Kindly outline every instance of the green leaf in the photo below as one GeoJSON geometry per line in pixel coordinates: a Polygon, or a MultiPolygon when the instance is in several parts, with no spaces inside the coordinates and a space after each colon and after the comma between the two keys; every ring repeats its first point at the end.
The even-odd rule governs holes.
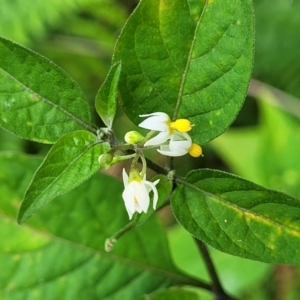
{"type": "Polygon", "coordinates": [[[36,172],[32,181],[24,197],[18,216],[18,222],[23,223],[35,213],[56,197],[73,189],[85,180],[92,176],[99,168],[98,157],[109,150],[109,143],[99,143],[96,136],[89,132],[85,131],[77,131],[70,134],[63,136],[51,149],[43,162],[36,172]]]}
{"type": "Polygon", "coordinates": [[[300,211],[300,201],[292,197],[282,193],[264,188],[260,186],[228,173],[205,169],[207,170],[191,171],[186,178],[186,183],[177,188],[171,200],[172,208],[177,219],[192,235],[217,249],[227,253],[264,262],[279,263],[300,263],[299,253],[300,231],[299,215],[300,211]]]}
{"type": "Polygon", "coordinates": [[[198,282],[184,275],[175,268],[171,260],[164,231],[155,217],[129,232],[116,244],[113,252],[108,253],[104,252],[104,245],[105,239],[128,222],[128,216],[121,197],[123,186],[120,181],[102,174],[98,173],[73,191],[59,197],[59,201],[53,201],[43,210],[24,226],[18,226],[14,218],[23,193],[36,167],[42,161],[36,158],[22,155],[0,154],[0,198],[0,222],[1,230],[0,251],[0,264],[5,271],[0,273],[0,298],[5,300],[40,299],[48,300],[59,299],[69,300],[78,299],[101,299],[105,300],[136,299],[159,288],[166,288],[176,284],[186,284],[191,285],[198,282]]]}
{"type": "Polygon", "coordinates": [[[209,1],[175,0],[158,1],[154,0],[141,0],[139,5],[126,24],[117,43],[114,56],[114,61],[122,61],[122,72],[119,85],[121,107],[133,122],[137,124],[141,121],[139,114],[162,111],[168,114],[173,119],[182,117],[189,118],[196,127],[191,132],[192,138],[198,143],[202,144],[223,133],[235,118],[243,103],[246,94],[252,68],[253,50],[253,13],[251,0],[242,1],[238,0],[209,1]]]}
{"type": "Polygon", "coordinates": [[[49,60],[30,50],[3,38],[0,38],[0,126],[13,133],[23,138],[43,143],[54,143],[63,135],[81,129],[86,129],[96,132],[92,125],[92,120],[88,105],[82,91],[76,82],[72,79],[61,69],[49,60]]]}
{"type": "Polygon", "coordinates": [[[142,213],[138,219],[138,223],[139,225],[143,223],[160,208],[164,206],[170,195],[172,190],[172,182],[165,176],[160,174],[155,176],[150,180],[153,182],[159,179],[159,181],[157,185],[156,186],[158,193],[158,200],[157,205],[155,210],[154,211],[152,203],[153,199],[153,194],[152,192],[152,197],[149,208],[147,212],[148,213],[142,213]]]}
{"type": "Polygon", "coordinates": [[[159,290],[151,294],[141,297],[140,300],[199,300],[198,296],[194,293],[180,288],[170,288],[172,289],[159,290]]]}
{"type": "Polygon", "coordinates": [[[116,62],[112,67],[108,74],[106,79],[96,95],[96,100],[95,104],[97,112],[103,121],[105,125],[109,128],[111,128],[115,116],[116,110],[117,92],[119,79],[121,71],[121,64],[116,62]]]}

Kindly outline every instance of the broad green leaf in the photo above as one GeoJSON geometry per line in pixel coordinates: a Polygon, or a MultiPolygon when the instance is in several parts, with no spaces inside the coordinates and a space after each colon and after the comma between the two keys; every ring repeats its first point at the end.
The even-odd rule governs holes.
{"type": "Polygon", "coordinates": [[[172,208],[177,219],[192,235],[217,249],[230,254],[260,261],[275,263],[300,263],[300,252],[299,248],[300,236],[300,225],[299,221],[300,201],[290,196],[276,191],[270,190],[228,173],[205,169],[190,172],[186,178],[186,185],[182,185],[177,188],[171,199],[172,208]]]}
{"type": "Polygon", "coordinates": [[[109,128],[111,128],[115,116],[116,110],[117,93],[118,85],[121,69],[121,63],[117,63],[113,65],[106,79],[96,95],[96,99],[95,104],[97,112],[103,121],[105,125],[109,128]]]}
{"type": "Polygon", "coordinates": [[[54,143],[63,135],[81,129],[86,129],[96,132],[92,125],[92,120],[88,105],[82,91],[75,81],[68,76],[65,72],[49,60],[30,50],[3,38],[0,38],[0,126],[13,133],[23,138],[43,143],[54,143]]]}
{"type": "Polygon", "coordinates": [[[169,289],[159,290],[151,294],[146,295],[138,299],[141,300],[197,300],[199,299],[197,295],[192,292],[179,288],[173,288],[169,289]]]}
{"type": "Polygon", "coordinates": [[[36,172],[27,190],[18,215],[18,222],[23,223],[34,214],[56,197],[73,189],[85,180],[92,176],[99,168],[98,157],[109,150],[109,143],[99,143],[96,136],[87,131],[76,131],[62,137],[50,150],[43,162],[36,172]]]}
{"type": "Polygon", "coordinates": [[[160,208],[164,206],[170,195],[172,190],[172,182],[165,176],[160,174],[155,176],[150,180],[153,182],[159,179],[159,183],[156,186],[158,193],[158,199],[157,203],[156,210],[153,209],[152,200],[153,202],[153,193],[151,193],[152,196],[150,205],[148,210],[146,214],[141,214],[138,220],[138,224],[142,224],[143,223],[153,214],[160,208]]]}
{"type": "Polygon", "coordinates": [[[160,288],[166,288],[176,284],[184,284],[192,285],[198,282],[184,275],[174,267],[169,254],[166,238],[164,232],[156,218],[152,218],[142,226],[137,227],[122,237],[115,246],[114,251],[109,253],[104,252],[104,245],[105,239],[128,222],[128,216],[121,197],[123,186],[120,181],[102,174],[98,173],[73,191],[59,197],[59,201],[53,201],[43,210],[24,226],[17,226],[14,218],[23,193],[36,167],[42,159],[21,155],[3,154],[0,154],[1,175],[0,184],[0,221],[2,238],[0,242],[0,263],[5,272],[0,272],[0,298],[5,300],[42,299],[46,300],[61,299],[67,300],[82,299],[98,299],[105,300],[136,299],[145,294],[150,293],[160,288]]]}
{"type": "Polygon", "coordinates": [[[198,143],[202,144],[221,134],[231,123],[242,106],[249,82],[252,67],[253,49],[253,13],[251,0],[225,0],[217,1],[201,0],[197,1],[187,0],[142,0],[126,24],[116,45],[114,61],[122,61],[122,70],[119,86],[121,107],[133,122],[137,124],[141,121],[139,114],[162,111],[170,115],[172,119],[181,117],[190,119],[195,126],[191,133],[192,138],[198,143]]]}

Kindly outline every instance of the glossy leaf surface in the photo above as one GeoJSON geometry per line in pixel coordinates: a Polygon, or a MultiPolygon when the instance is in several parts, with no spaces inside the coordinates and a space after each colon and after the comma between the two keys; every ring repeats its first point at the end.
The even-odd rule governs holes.
{"type": "Polygon", "coordinates": [[[109,128],[111,128],[116,113],[117,101],[117,91],[118,85],[121,69],[121,63],[117,63],[113,65],[106,79],[98,92],[96,96],[96,100],[95,104],[97,112],[103,121],[105,125],[109,128]]]}
{"type": "Polygon", "coordinates": [[[173,210],[177,219],[191,234],[221,251],[235,255],[264,262],[281,263],[300,263],[300,252],[299,248],[300,238],[300,225],[299,221],[300,207],[300,201],[292,197],[282,193],[267,189],[231,174],[214,170],[205,169],[200,171],[192,171],[186,176],[187,185],[181,185],[174,193],[171,200],[173,210]]]}
{"type": "Polygon", "coordinates": [[[19,214],[18,219],[19,223],[23,223],[35,213],[47,204],[53,199],[60,195],[72,190],[95,173],[99,168],[98,157],[102,154],[108,152],[110,147],[108,143],[98,143],[96,136],[87,131],[75,131],[73,133],[63,136],[51,149],[43,162],[36,172],[29,187],[26,192],[19,214]]]}
{"type": "Polygon", "coordinates": [[[23,138],[43,143],[54,143],[63,135],[76,130],[85,129],[95,131],[92,126],[92,121],[88,105],[82,91],[76,82],[61,69],[53,63],[40,55],[24,47],[0,37],[0,126],[13,133],[23,138]]]}
{"type": "Polygon", "coordinates": [[[1,171],[0,184],[0,221],[2,238],[0,242],[0,262],[5,271],[0,273],[1,280],[0,293],[1,299],[11,300],[20,299],[43,299],[47,300],[58,299],[101,299],[105,300],[136,299],[142,295],[150,293],[159,288],[166,288],[175,284],[192,284],[196,281],[183,275],[174,267],[170,257],[164,232],[156,218],[152,218],[142,226],[137,227],[122,237],[115,246],[114,250],[109,253],[104,252],[104,245],[105,239],[124,226],[129,219],[121,197],[123,187],[120,181],[99,173],[68,194],[60,196],[58,200],[51,203],[24,226],[17,226],[15,219],[17,209],[25,189],[36,167],[42,160],[22,155],[0,154],[1,171]],[[113,209],[114,214],[107,214],[113,209]]]}
{"type": "Polygon", "coordinates": [[[196,142],[202,144],[214,138],[222,133],[234,119],[243,103],[247,89],[252,67],[253,45],[253,21],[252,2],[248,0],[197,1],[187,0],[168,0],[164,1],[152,0],[141,0],[139,5],[126,24],[116,45],[114,61],[122,61],[122,71],[119,87],[121,97],[120,104],[124,111],[135,124],[140,123],[139,114],[162,111],[170,115],[174,119],[178,117],[189,118],[196,128],[190,132],[196,142]]]}

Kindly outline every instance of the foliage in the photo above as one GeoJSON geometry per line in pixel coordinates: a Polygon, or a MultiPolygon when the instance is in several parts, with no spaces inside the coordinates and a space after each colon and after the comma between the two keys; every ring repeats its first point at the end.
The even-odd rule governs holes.
{"type": "MultiPolygon", "coordinates": [[[[255,1],[256,33],[256,57],[254,61],[254,13],[252,0],[184,0],[143,0],[136,2],[82,0],[61,2],[53,0],[46,3],[39,1],[32,3],[5,1],[0,14],[0,58],[0,125],[5,131],[0,130],[0,217],[2,240],[0,260],[6,272],[0,275],[0,299],[47,299],[60,298],[117,299],[208,299],[212,296],[230,300],[235,295],[248,299],[262,297],[258,287],[263,285],[263,277],[270,275],[270,263],[299,264],[300,227],[298,219],[300,204],[298,149],[299,123],[298,100],[277,89],[299,96],[296,51],[299,41],[297,32],[299,4],[276,0],[267,14],[268,1],[255,1]],[[258,99],[259,121],[251,126],[227,129],[239,115],[254,118],[241,109],[248,91],[249,95],[258,99]],[[234,284],[247,268],[256,270],[239,284],[234,284]],[[249,296],[247,285],[256,285],[256,292],[249,296]],[[227,264],[221,262],[222,258],[237,269],[230,272],[227,264]],[[269,84],[251,79],[253,64],[255,77],[269,84]],[[11,40],[28,44],[31,50],[11,40]],[[280,38],[285,41],[282,46],[276,46],[280,38]],[[185,153],[197,158],[181,158],[185,153]],[[164,228],[159,221],[173,225],[164,228]],[[125,131],[125,143],[119,136],[125,131]],[[205,265],[199,263],[199,252],[205,265]],[[219,277],[227,285],[224,289],[219,277]],[[282,51],[291,55],[282,56],[282,51]]],[[[277,291],[283,298],[298,294],[297,289],[277,291]]],[[[247,105],[256,110],[252,98],[247,98],[247,105]]]]}

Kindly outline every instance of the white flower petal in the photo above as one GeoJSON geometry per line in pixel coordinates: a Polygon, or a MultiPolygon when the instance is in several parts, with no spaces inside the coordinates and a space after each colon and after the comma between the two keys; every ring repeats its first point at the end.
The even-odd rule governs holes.
{"type": "Polygon", "coordinates": [[[179,143],[179,145],[175,144],[172,144],[172,149],[171,146],[171,141],[169,145],[162,145],[159,150],[158,148],[157,151],[163,155],[168,156],[175,157],[182,156],[188,153],[188,148],[187,150],[184,146],[183,149],[179,143]]]}
{"type": "Polygon", "coordinates": [[[158,199],[158,192],[156,186],[156,184],[161,180],[159,179],[153,182],[147,181],[146,180],[145,184],[147,188],[148,192],[153,191],[153,208],[156,209],[156,207],[158,199]]]}
{"type": "Polygon", "coordinates": [[[169,117],[166,113],[162,112],[156,112],[154,113],[148,114],[138,115],[141,117],[145,117],[158,116],[162,118],[165,118],[166,120],[170,118],[169,117]]]}
{"type": "Polygon", "coordinates": [[[191,144],[187,141],[171,141],[170,140],[169,147],[172,152],[183,152],[187,153],[189,149],[191,146],[191,144]]]}
{"type": "Polygon", "coordinates": [[[134,212],[134,196],[135,198],[134,189],[134,184],[133,186],[131,182],[125,189],[122,194],[123,199],[126,207],[127,211],[134,212]]]}
{"type": "Polygon", "coordinates": [[[144,145],[147,146],[151,146],[160,145],[166,142],[171,136],[170,131],[169,133],[169,129],[168,131],[163,131],[161,132],[151,139],[147,141],[144,145]]]}
{"type": "Polygon", "coordinates": [[[156,189],[155,185],[161,180],[159,179],[153,182],[149,181],[145,181],[144,183],[148,193],[149,193],[154,189],[156,189]]]}
{"type": "Polygon", "coordinates": [[[128,176],[125,170],[125,168],[123,168],[122,173],[123,181],[125,188],[128,186],[128,176]]]}
{"type": "Polygon", "coordinates": [[[138,126],[142,128],[149,129],[147,130],[164,131],[169,130],[168,121],[170,120],[168,115],[164,113],[160,112],[158,112],[156,113],[144,115],[139,115],[142,117],[150,116],[148,118],[141,122],[138,126]]]}
{"type": "Polygon", "coordinates": [[[153,199],[153,206],[155,209],[158,199],[158,194],[157,190],[155,186],[159,181],[158,179],[154,182],[146,181],[143,175],[143,180],[139,181],[140,180],[135,180],[128,183],[128,181],[128,175],[123,168],[123,178],[124,184],[127,183],[129,184],[125,188],[122,194],[123,200],[130,219],[131,219],[134,213],[137,212],[139,213],[144,212],[146,213],[148,210],[150,202],[150,198],[149,193],[152,190],[154,194],[153,199]]]}
{"type": "Polygon", "coordinates": [[[165,151],[158,149],[157,150],[158,152],[163,155],[173,157],[177,157],[185,155],[188,152],[181,152],[165,151]]]}
{"type": "Polygon", "coordinates": [[[176,157],[181,156],[187,154],[192,144],[192,141],[190,137],[187,133],[180,133],[176,131],[175,131],[170,140],[169,144],[160,146],[160,149],[158,149],[158,152],[164,155],[169,156],[176,157]]]}
{"type": "Polygon", "coordinates": [[[133,215],[133,213],[127,210],[127,212],[129,216],[129,220],[131,220],[133,215]]]}
{"type": "Polygon", "coordinates": [[[190,142],[191,144],[192,142],[192,141],[188,133],[184,132],[179,132],[175,130],[173,135],[172,138],[173,141],[185,141],[185,140],[190,142]]]}
{"type": "Polygon", "coordinates": [[[135,212],[142,213],[143,211],[140,205],[138,204],[140,203],[135,202],[134,205],[135,212]]]}
{"type": "Polygon", "coordinates": [[[141,211],[147,212],[149,205],[150,200],[149,195],[146,188],[145,183],[144,181],[137,183],[136,181],[135,184],[135,196],[140,208],[143,210],[141,211]]]}
{"type": "Polygon", "coordinates": [[[153,182],[154,186],[155,186],[159,183],[160,179],[157,179],[157,180],[153,182]]]}
{"type": "Polygon", "coordinates": [[[147,130],[164,131],[169,130],[169,127],[167,123],[167,119],[165,122],[163,119],[163,121],[158,117],[150,117],[139,124],[138,126],[142,128],[149,129],[147,130]]]}

